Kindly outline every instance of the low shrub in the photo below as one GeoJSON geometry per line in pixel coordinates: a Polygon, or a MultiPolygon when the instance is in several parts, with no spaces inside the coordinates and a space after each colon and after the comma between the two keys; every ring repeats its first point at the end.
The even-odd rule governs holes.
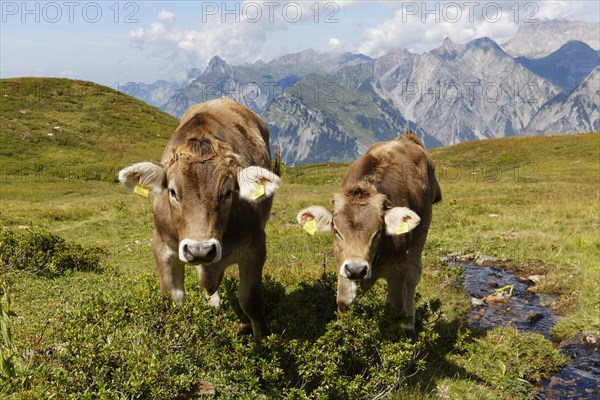
{"type": "Polygon", "coordinates": [[[106,254],[105,250],[99,247],[85,246],[70,242],[55,234],[43,231],[35,231],[17,232],[7,229],[0,228],[0,272],[5,272],[12,269],[17,270],[24,270],[41,276],[54,277],[73,271],[96,271],[100,270],[101,261],[106,254]]]}
{"type": "MultiPolygon", "coordinates": [[[[273,332],[257,347],[250,336],[238,333],[239,320],[234,303],[237,280],[227,277],[221,288],[223,304],[219,310],[208,306],[197,289],[189,290],[185,305],[180,309],[160,295],[154,277],[148,278],[131,291],[108,294],[99,293],[76,307],[66,309],[53,326],[58,341],[49,349],[38,349],[32,363],[36,372],[29,394],[33,396],[81,399],[90,398],[126,398],[183,399],[212,393],[221,398],[357,399],[372,398],[393,388],[407,376],[422,367],[422,362],[415,359],[423,347],[436,338],[431,330],[425,329],[416,341],[406,338],[400,325],[386,310],[381,292],[361,297],[360,302],[347,314],[335,320],[335,310],[327,306],[335,295],[335,274],[327,274],[317,282],[286,289],[274,280],[265,280],[266,296],[272,307],[268,316],[273,332]],[[296,291],[319,293],[325,301],[323,310],[306,319],[293,318],[305,304],[296,302],[296,291]]],[[[433,307],[429,304],[421,304],[419,315],[430,318],[433,307]]]]}
{"type": "Polygon", "coordinates": [[[27,367],[13,342],[12,335],[12,324],[17,315],[11,308],[11,301],[7,288],[4,283],[0,288],[0,381],[3,387],[7,391],[17,389],[25,385],[29,377],[27,367]]]}

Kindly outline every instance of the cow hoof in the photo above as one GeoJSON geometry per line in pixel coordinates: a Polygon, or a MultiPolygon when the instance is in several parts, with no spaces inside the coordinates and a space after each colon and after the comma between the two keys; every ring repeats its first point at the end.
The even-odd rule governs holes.
{"type": "Polygon", "coordinates": [[[239,323],[237,331],[239,335],[251,335],[253,331],[250,323],[246,323],[243,322],[239,323]]]}
{"type": "Polygon", "coordinates": [[[417,334],[415,329],[413,328],[406,327],[404,331],[407,338],[411,339],[416,342],[417,340],[417,334]]]}

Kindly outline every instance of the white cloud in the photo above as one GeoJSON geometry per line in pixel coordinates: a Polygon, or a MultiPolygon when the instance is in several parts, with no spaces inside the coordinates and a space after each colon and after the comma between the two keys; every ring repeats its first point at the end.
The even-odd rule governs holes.
{"type": "Polygon", "coordinates": [[[374,57],[379,56],[393,48],[407,48],[414,51],[425,51],[438,46],[446,36],[456,42],[463,43],[486,35],[501,44],[516,34],[520,24],[531,23],[536,20],[564,18],[573,19],[589,19],[590,15],[598,16],[598,2],[594,1],[546,1],[512,2],[487,1],[471,2],[438,1],[434,2],[403,2],[401,7],[396,10],[391,18],[372,28],[364,30],[362,43],[357,46],[355,50],[374,57]]]}
{"type": "Polygon", "coordinates": [[[174,22],[175,18],[174,12],[173,14],[172,12],[165,10],[161,10],[158,15],[159,20],[169,23],[174,22]]]}
{"type": "MultiPolygon", "coordinates": [[[[209,9],[203,9],[202,22],[196,29],[184,29],[180,27],[173,12],[165,10],[159,12],[158,19],[146,28],[138,28],[130,31],[130,41],[132,46],[142,49],[149,47],[157,48],[162,53],[166,52],[169,56],[167,62],[173,69],[182,68],[187,69],[191,66],[205,66],[213,56],[218,55],[229,63],[236,64],[253,61],[259,58],[269,59],[273,57],[264,47],[269,38],[283,31],[296,28],[300,25],[314,23],[315,18],[323,18],[322,14],[315,14],[314,2],[292,2],[288,3],[245,1],[240,3],[211,3],[209,9]]],[[[328,2],[330,9],[332,4],[339,9],[351,6],[354,2],[346,1],[344,2],[328,2]]],[[[338,39],[329,40],[329,46],[337,47],[340,43],[338,39]]],[[[319,3],[320,7],[325,6],[319,3]]]]}
{"type": "Polygon", "coordinates": [[[339,39],[337,38],[330,38],[328,42],[328,45],[331,47],[338,47],[341,43],[339,39]]]}
{"type": "Polygon", "coordinates": [[[401,8],[397,9],[392,17],[375,27],[363,31],[364,42],[358,46],[358,51],[374,57],[379,56],[393,48],[407,48],[414,51],[425,51],[440,45],[444,37],[449,37],[456,42],[463,43],[486,35],[499,42],[506,40],[516,33],[518,26],[509,10],[505,9],[508,4],[501,5],[497,2],[489,1],[485,2],[432,2],[426,3],[404,2],[401,8]]]}
{"type": "Polygon", "coordinates": [[[580,1],[546,1],[516,2],[486,1],[466,2],[444,1],[427,2],[407,1],[399,3],[374,3],[374,16],[378,13],[388,19],[376,22],[362,31],[362,39],[350,38],[339,33],[331,34],[339,28],[341,32],[348,32],[344,12],[358,4],[357,10],[364,10],[364,2],[353,1],[333,2],[267,2],[245,1],[235,3],[213,2],[201,3],[203,8],[207,4],[214,8],[208,13],[198,15],[198,25],[184,27],[179,24],[174,12],[164,9],[159,12],[155,21],[148,25],[130,31],[130,44],[147,52],[148,56],[161,59],[161,74],[172,76],[193,66],[202,68],[213,56],[218,55],[234,65],[261,59],[267,60],[290,52],[290,48],[300,51],[310,47],[319,48],[328,52],[350,51],[363,53],[373,57],[379,56],[394,48],[405,48],[416,52],[426,51],[439,46],[445,37],[450,37],[454,42],[463,43],[486,35],[499,43],[503,43],[514,35],[525,18],[576,18],[590,13],[598,2],[580,1]],[[315,24],[315,3],[320,7],[319,22],[331,11],[331,7],[337,7],[335,17],[340,21],[336,24],[315,24]]]}

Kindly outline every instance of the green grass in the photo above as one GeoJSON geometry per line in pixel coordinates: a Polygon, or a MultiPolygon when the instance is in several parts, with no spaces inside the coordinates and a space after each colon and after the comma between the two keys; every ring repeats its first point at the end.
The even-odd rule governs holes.
{"type": "Polygon", "coordinates": [[[144,157],[160,161],[162,149],[178,123],[176,119],[143,102],[108,88],[88,82],[64,79],[15,78],[0,80],[0,172],[3,176],[12,174],[31,176],[42,180],[48,177],[57,177],[65,179],[76,178],[113,181],[116,172],[126,164],[144,157]]]}
{"type": "MultiPolygon", "coordinates": [[[[229,269],[224,287],[224,307],[216,312],[205,305],[193,269],[186,271],[186,287],[189,297],[183,310],[175,311],[159,297],[150,241],[153,227],[150,200],[129,194],[114,181],[116,169],[131,162],[158,158],[176,121],[141,103],[118,95],[105,88],[82,82],[59,80],[2,80],[0,86],[47,84],[48,91],[32,100],[25,95],[14,101],[0,96],[1,135],[0,224],[14,232],[44,229],[77,244],[102,247],[108,251],[98,272],[74,271],[52,278],[12,269],[1,273],[12,300],[12,341],[19,354],[34,354],[23,359],[25,382],[0,387],[0,394],[10,398],[59,396],[81,398],[90,387],[109,398],[142,396],[173,399],[203,380],[211,382],[221,398],[280,394],[301,399],[301,394],[367,397],[393,383],[390,376],[401,377],[408,358],[404,339],[386,328],[383,305],[385,284],[381,283],[359,301],[352,314],[336,322],[332,238],[327,235],[310,236],[295,224],[296,211],[310,204],[329,205],[348,164],[311,165],[285,169],[267,229],[269,254],[265,270],[269,319],[274,334],[262,350],[255,349],[249,337],[237,335],[238,307],[235,299],[236,267],[229,269]],[[45,174],[21,168],[34,154],[44,170],[57,163],[77,165],[81,174],[45,174]],[[67,146],[49,142],[43,125],[55,108],[55,120],[73,139],[67,146]],[[387,374],[381,370],[355,372],[357,366],[378,362],[370,358],[378,352],[399,369],[387,374]],[[90,108],[84,113],[76,96],[63,101],[55,87],[83,89],[90,108]],[[350,343],[371,350],[354,358],[342,349],[350,343]],[[106,121],[93,125],[103,133],[87,136],[82,133],[93,119],[106,121]],[[122,105],[117,117],[100,115],[122,105]],[[363,339],[355,343],[349,339],[357,333],[363,339]],[[110,146],[127,146],[127,153],[110,146]],[[139,121],[140,111],[150,121],[139,121]]],[[[518,275],[543,274],[547,278],[534,290],[556,295],[555,312],[561,316],[553,334],[558,341],[581,330],[600,331],[598,286],[600,277],[600,134],[513,138],[468,143],[431,151],[445,200],[436,206],[425,254],[423,278],[417,289],[420,322],[431,320],[426,304],[440,304],[441,318],[429,323],[430,335],[419,351],[420,368],[412,378],[401,382],[391,397],[401,399],[465,398],[508,399],[532,398],[533,386],[563,362],[546,338],[505,329],[471,333],[463,317],[470,304],[460,285],[459,270],[440,264],[439,257],[457,251],[507,258],[518,275]]]]}

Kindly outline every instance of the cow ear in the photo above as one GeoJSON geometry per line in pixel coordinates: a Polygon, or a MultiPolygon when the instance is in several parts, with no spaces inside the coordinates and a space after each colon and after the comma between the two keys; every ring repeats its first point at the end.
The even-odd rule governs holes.
{"type": "Polygon", "coordinates": [[[148,195],[150,193],[157,195],[161,193],[166,187],[166,174],[160,165],[155,164],[151,162],[142,162],[140,163],[134,164],[119,171],[118,177],[120,182],[128,189],[137,193],[148,195]]]}
{"type": "Polygon", "coordinates": [[[420,222],[420,217],[413,211],[405,207],[394,207],[387,211],[384,216],[384,220],[386,225],[386,233],[391,236],[404,234],[415,228],[420,222]]]}
{"type": "Polygon", "coordinates": [[[309,233],[314,234],[315,232],[324,233],[331,231],[332,226],[333,216],[331,211],[321,206],[311,206],[301,210],[297,215],[297,222],[305,228],[309,233]],[[312,230],[306,223],[311,223],[315,220],[312,230]]]}
{"type": "Polygon", "coordinates": [[[279,177],[271,171],[257,166],[251,166],[238,172],[237,178],[239,189],[239,194],[240,198],[253,202],[259,201],[265,198],[272,197],[279,187],[281,182],[279,177]]]}

